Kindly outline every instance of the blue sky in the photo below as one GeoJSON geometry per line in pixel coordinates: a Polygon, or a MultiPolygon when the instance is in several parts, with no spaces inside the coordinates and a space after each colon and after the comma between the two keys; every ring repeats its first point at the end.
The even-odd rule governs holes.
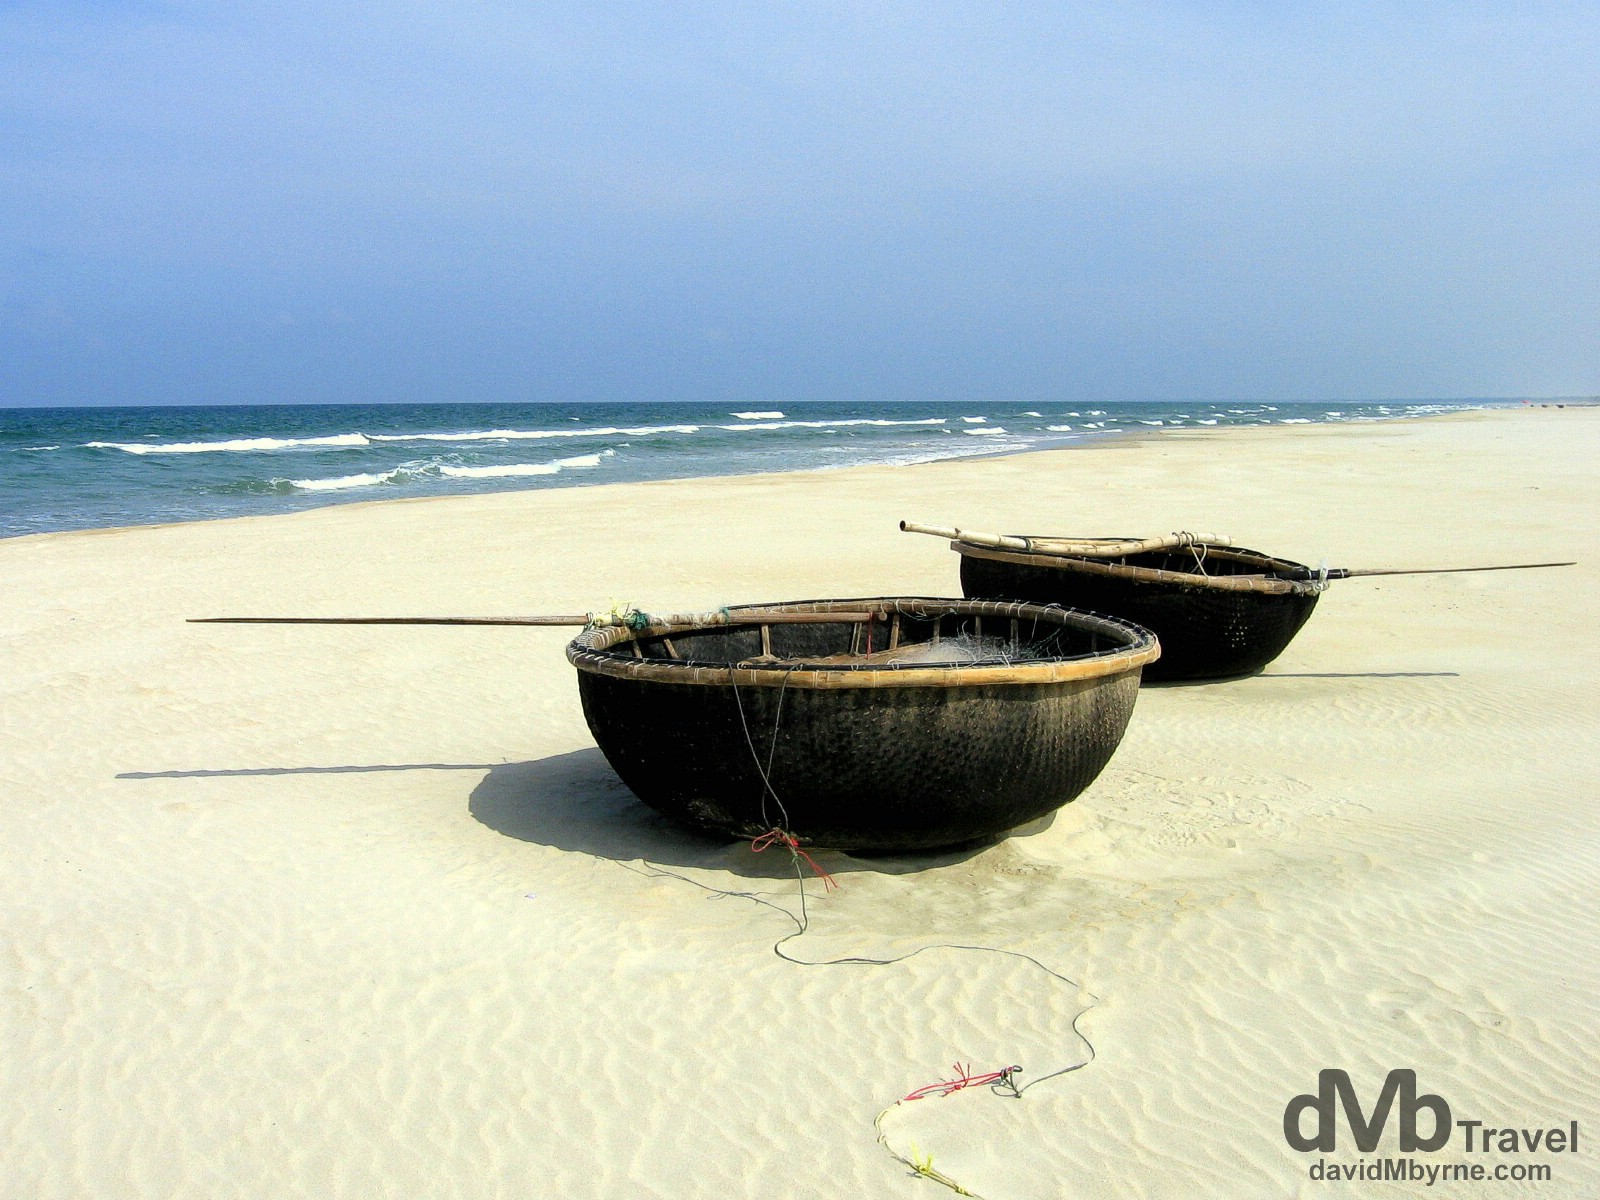
{"type": "Polygon", "coordinates": [[[1572,395],[1600,393],[1600,6],[1585,4],[646,3],[642,4],[0,2],[0,404],[597,400],[1298,399],[1572,395]]]}

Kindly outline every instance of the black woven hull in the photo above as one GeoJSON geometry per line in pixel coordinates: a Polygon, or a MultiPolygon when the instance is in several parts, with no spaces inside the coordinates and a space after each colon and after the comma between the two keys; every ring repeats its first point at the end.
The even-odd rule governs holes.
{"type": "Polygon", "coordinates": [[[808,844],[860,851],[891,852],[937,849],[988,840],[1049,813],[1077,797],[1106,765],[1126,729],[1137,695],[1141,669],[1160,653],[1149,631],[1109,618],[1027,605],[935,598],[798,601],[760,608],[786,619],[741,619],[750,607],[727,610],[716,622],[634,633],[617,628],[588,630],[569,645],[584,712],[595,740],[619,776],[640,799],[674,820],[705,833],[751,839],[777,828],[808,844]]]}
{"type": "Polygon", "coordinates": [[[1048,603],[1120,617],[1150,629],[1160,639],[1161,658],[1145,669],[1144,678],[1152,682],[1234,677],[1256,672],[1278,657],[1310,617],[1319,596],[1314,591],[1262,592],[1218,589],[1198,584],[1136,581],[1074,569],[1066,559],[1062,565],[1002,561],[962,553],[961,582],[966,597],[1048,603]]]}
{"type": "Polygon", "coordinates": [[[990,839],[1053,811],[1077,797],[1101,771],[1120,741],[1134,706],[1140,673],[1136,670],[1114,676],[1041,685],[810,690],[677,685],[579,672],[582,707],[596,741],[621,779],[640,799],[675,821],[704,832],[748,839],[780,826],[804,842],[847,850],[906,851],[935,849],[990,839]],[[772,788],[764,787],[758,757],[772,788]]]}

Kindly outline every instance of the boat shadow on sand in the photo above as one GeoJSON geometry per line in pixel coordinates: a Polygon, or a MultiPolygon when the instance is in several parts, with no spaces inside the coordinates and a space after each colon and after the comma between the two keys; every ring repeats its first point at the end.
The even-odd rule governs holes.
{"type": "MultiPolygon", "coordinates": [[[[782,851],[755,853],[749,841],[709,837],[677,826],[633,796],[595,747],[535,760],[500,764],[432,762],[124,771],[114,777],[120,780],[204,779],[361,774],[422,771],[487,772],[467,798],[470,815],[496,833],[522,841],[625,863],[644,861],[661,866],[718,869],[757,879],[793,877],[793,859],[782,851]]],[[[907,874],[964,861],[982,851],[991,841],[940,852],[873,856],[807,848],[832,873],[865,870],[888,874],[907,874]]],[[[1053,822],[1053,813],[1013,832],[1041,832],[1053,822]]]]}
{"type": "MultiPolygon", "coordinates": [[[[757,854],[749,842],[709,837],[677,826],[633,796],[595,747],[539,759],[493,766],[472,792],[467,805],[472,816],[486,827],[510,838],[625,863],[644,860],[655,865],[723,870],[754,879],[793,878],[794,860],[780,847],[757,854]]],[[[908,874],[969,859],[993,843],[988,842],[940,852],[870,856],[825,850],[811,851],[831,874],[860,870],[889,874],[908,874]]],[[[1024,828],[1027,833],[1047,828],[1054,813],[1024,828]]]]}

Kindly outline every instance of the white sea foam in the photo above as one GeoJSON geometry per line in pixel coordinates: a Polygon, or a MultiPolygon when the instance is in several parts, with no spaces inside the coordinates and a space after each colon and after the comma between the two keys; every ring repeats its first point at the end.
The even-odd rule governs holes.
{"type": "Polygon", "coordinates": [[[557,474],[562,468],[554,462],[538,464],[510,464],[506,465],[477,467],[442,466],[438,469],[442,475],[453,478],[468,478],[479,479],[548,475],[557,474]]]}
{"type": "Polygon", "coordinates": [[[337,491],[387,485],[410,479],[438,478],[485,479],[527,477],[552,475],[568,469],[592,469],[599,466],[604,458],[614,455],[615,451],[609,449],[598,453],[569,457],[542,463],[507,464],[479,466],[465,466],[429,461],[407,463],[386,472],[355,474],[323,479],[302,479],[273,481],[287,484],[299,490],[314,492],[337,491]]]}
{"type": "Polygon", "coordinates": [[[690,434],[700,431],[701,425],[678,424],[673,425],[630,427],[604,427],[549,430],[516,430],[504,429],[469,431],[450,433],[427,433],[384,435],[370,435],[373,442],[411,442],[420,441],[453,442],[537,440],[559,438],[608,437],[622,435],[635,437],[666,433],[690,434]]]}
{"type": "Polygon", "coordinates": [[[445,476],[455,478],[494,478],[551,475],[567,469],[591,469],[599,466],[603,458],[615,453],[609,450],[601,453],[565,458],[546,463],[471,467],[441,465],[438,470],[445,476]]]}
{"type": "Polygon", "coordinates": [[[137,455],[245,452],[267,452],[304,447],[330,448],[345,447],[362,447],[369,444],[369,439],[361,433],[352,433],[309,438],[276,438],[266,437],[207,442],[161,443],[123,443],[94,441],[84,444],[86,448],[102,448],[115,449],[137,455]]]}
{"type": "MultiPolygon", "coordinates": [[[[823,469],[840,469],[845,467],[871,465],[886,466],[910,465],[975,457],[992,456],[998,452],[993,446],[985,445],[961,444],[957,446],[945,442],[939,449],[916,449],[890,454],[864,456],[851,459],[823,469]]],[[[1027,448],[1025,444],[1019,442],[1015,448],[1019,450],[1027,448]]]]}
{"type": "Polygon", "coordinates": [[[1002,427],[997,426],[993,427],[965,429],[963,432],[969,435],[1002,435],[1007,433],[1007,430],[1002,427]]]}
{"type": "MultiPolygon", "coordinates": [[[[524,440],[587,436],[590,431],[580,430],[486,430],[446,433],[371,435],[374,442],[400,442],[423,441],[453,442],[524,440]]],[[[601,434],[608,431],[595,431],[601,434]]]]}
{"type": "Polygon", "coordinates": [[[964,422],[974,424],[986,423],[987,418],[982,416],[965,416],[960,419],[964,422]]]}
{"type": "Polygon", "coordinates": [[[1141,420],[1140,423],[1149,426],[1157,427],[1162,426],[1166,423],[1161,420],[1141,420]]]}
{"type": "Polygon", "coordinates": [[[935,418],[911,420],[853,418],[835,421],[810,421],[790,420],[733,425],[719,425],[714,427],[721,430],[742,432],[749,431],[778,430],[797,428],[828,429],[852,426],[918,426],[941,425],[945,423],[945,418],[935,418]]]}
{"type": "Polygon", "coordinates": [[[1042,414],[1036,411],[1029,410],[1022,413],[1022,415],[1029,417],[1038,418],[1042,417],[1042,414]]]}
{"type": "Polygon", "coordinates": [[[735,412],[730,415],[741,420],[776,420],[781,419],[786,415],[780,411],[751,411],[747,412],[735,412]]]}
{"type": "Polygon", "coordinates": [[[407,472],[405,468],[397,468],[391,471],[383,473],[365,473],[325,479],[288,480],[291,485],[300,490],[316,492],[343,490],[383,485],[394,481],[407,472]]]}

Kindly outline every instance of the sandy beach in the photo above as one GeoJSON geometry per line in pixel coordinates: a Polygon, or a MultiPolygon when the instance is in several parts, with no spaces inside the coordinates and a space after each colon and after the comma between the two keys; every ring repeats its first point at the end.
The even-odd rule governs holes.
{"type": "Polygon", "coordinates": [[[88,1197],[933,1197],[954,1194],[901,1161],[916,1160],[976,1195],[1002,1197],[1583,1196],[1600,1195],[1600,407],[1529,407],[1372,425],[1319,425],[1161,435],[1085,449],[913,466],[665,482],[332,507],[298,515],[0,540],[0,1193],[52,1200],[88,1197]],[[1144,689],[1118,754],[1095,783],[1047,827],[976,851],[913,859],[817,854],[841,886],[807,885],[809,927],[783,954],[816,963],[847,956],[899,960],[886,965],[798,965],[772,952],[796,928],[797,879],[781,856],[679,832],[633,799],[593,746],[562,651],[570,630],[287,628],[185,624],[204,615],[495,615],[607,609],[620,602],[664,612],[724,603],[958,591],[957,559],[939,540],[899,533],[901,518],[1003,531],[1143,535],[1190,528],[1228,534],[1241,544],[1336,567],[1456,566],[1577,559],[1565,569],[1350,580],[1334,584],[1288,651],[1258,677],[1144,689]],[[1393,1068],[1414,1070],[1459,1122],[1583,1132],[1578,1150],[1416,1154],[1417,1161],[1550,1168],[1548,1182],[1325,1181],[1311,1178],[1317,1159],[1365,1160],[1344,1141],[1335,1155],[1287,1145],[1284,1107],[1321,1071],[1347,1070],[1365,1106],[1393,1068]],[[981,1087],[895,1104],[967,1064],[974,1073],[1019,1064],[1020,1100],[981,1087]]]}

